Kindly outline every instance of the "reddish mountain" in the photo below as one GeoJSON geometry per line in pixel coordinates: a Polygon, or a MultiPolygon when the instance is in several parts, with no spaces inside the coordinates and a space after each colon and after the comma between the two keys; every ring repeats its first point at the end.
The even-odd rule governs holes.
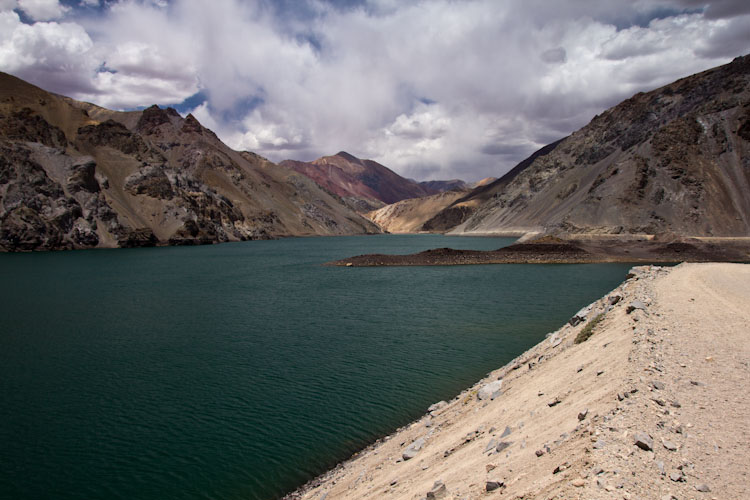
{"type": "Polygon", "coordinates": [[[328,190],[346,199],[363,200],[373,208],[410,198],[415,198],[434,194],[439,191],[422,185],[413,180],[402,177],[386,167],[372,160],[363,160],[345,152],[340,152],[335,155],[323,157],[311,162],[302,162],[290,160],[282,161],[280,165],[294,170],[307,176],[328,190]]]}

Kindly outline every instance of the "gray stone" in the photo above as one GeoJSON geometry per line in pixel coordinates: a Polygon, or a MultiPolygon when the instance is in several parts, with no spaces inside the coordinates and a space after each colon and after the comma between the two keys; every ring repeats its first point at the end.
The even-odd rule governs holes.
{"type": "Polygon", "coordinates": [[[487,445],[484,451],[485,453],[491,450],[497,446],[497,439],[492,438],[490,441],[487,445]]]}
{"type": "Polygon", "coordinates": [[[659,381],[652,381],[651,384],[654,389],[659,390],[663,390],[665,386],[663,382],[659,381]]]}
{"type": "Polygon", "coordinates": [[[558,346],[562,343],[562,339],[561,338],[557,338],[552,342],[552,346],[553,348],[558,346]]]}
{"type": "Polygon", "coordinates": [[[440,401],[438,402],[433,404],[428,408],[428,412],[432,412],[437,411],[447,406],[447,402],[445,401],[440,401]]]}
{"type": "Polygon", "coordinates": [[[504,481],[498,479],[494,479],[492,480],[488,480],[486,483],[486,491],[489,492],[494,491],[504,486],[504,481]]]}
{"type": "Polygon", "coordinates": [[[492,382],[485,385],[479,389],[477,396],[479,400],[483,400],[488,399],[493,400],[501,394],[502,380],[498,380],[493,382],[492,382]]]}
{"type": "Polygon", "coordinates": [[[705,492],[703,493],[711,492],[711,490],[709,486],[705,484],[700,484],[702,485],[696,486],[696,490],[700,492],[705,492]]]}
{"type": "Polygon", "coordinates": [[[608,301],[610,305],[615,305],[622,300],[622,296],[618,294],[614,294],[609,297],[608,301]]]}
{"type": "Polygon", "coordinates": [[[432,415],[425,420],[425,427],[429,428],[430,427],[433,425],[433,420],[432,415]]]}
{"type": "Polygon", "coordinates": [[[633,437],[634,439],[634,444],[645,451],[649,451],[653,450],[653,439],[647,434],[643,432],[636,432],[633,437]]]}
{"type": "Polygon", "coordinates": [[[675,451],[678,449],[677,445],[672,442],[668,440],[662,439],[662,443],[664,447],[665,448],[670,451],[675,451]]]}
{"type": "Polygon", "coordinates": [[[680,471],[674,471],[669,474],[669,477],[671,481],[676,482],[684,482],[684,477],[682,472],[680,471]]]}
{"type": "Polygon", "coordinates": [[[577,417],[579,421],[581,421],[585,419],[588,413],[588,408],[587,408],[580,412],[579,413],[577,417]]]}
{"type": "Polygon", "coordinates": [[[512,444],[512,442],[502,441],[498,443],[496,447],[496,450],[498,453],[501,452],[507,448],[512,444]]]}
{"type": "Polygon", "coordinates": [[[447,489],[444,484],[440,481],[436,481],[433,486],[431,490],[426,494],[426,499],[437,499],[444,498],[448,495],[447,489]]]}
{"type": "Polygon", "coordinates": [[[507,425],[504,431],[501,435],[500,437],[503,438],[511,434],[512,432],[511,428],[508,426],[507,425]]]}
{"type": "Polygon", "coordinates": [[[656,464],[657,468],[662,476],[666,474],[665,470],[665,466],[663,461],[657,461],[656,464]]]}
{"type": "Polygon", "coordinates": [[[627,308],[626,311],[629,314],[636,310],[645,310],[647,306],[646,305],[645,303],[639,300],[633,300],[627,308]]]}
{"type": "Polygon", "coordinates": [[[576,326],[586,320],[587,317],[590,313],[592,308],[589,306],[584,308],[579,311],[568,321],[571,326],[576,326]]]}
{"type": "Polygon", "coordinates": [[[403,453],[402,456],[404,460],[409,460],[415,457],[420,450],[424,447],[425,443],[424,438],[419,438],[406,448],[403,453]]]}

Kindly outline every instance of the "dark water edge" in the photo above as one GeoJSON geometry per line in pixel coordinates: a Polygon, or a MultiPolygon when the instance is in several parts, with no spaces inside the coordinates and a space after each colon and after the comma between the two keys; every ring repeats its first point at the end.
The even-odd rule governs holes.
{"type": "Polygon", "coordinates": [[[383,268],[326,268],[321,263],[363,253],[407,253],[441,247],[489,250],[510,243],[511,239],[406,235],[289,239],[196,247],[130,249],[0,255],[2,317],[0,323],[0,490],[1,498],[185,498],[268,499],[280,497],[382,436],[422,415],[430,403],[451,397],[542,339],[579,309],[620,284],[630,266],[626,264],[383,268]]]}

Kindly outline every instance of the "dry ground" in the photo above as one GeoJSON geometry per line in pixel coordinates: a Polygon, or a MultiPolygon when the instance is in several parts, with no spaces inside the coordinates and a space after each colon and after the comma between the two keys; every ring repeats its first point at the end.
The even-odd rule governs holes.
{"type": "Polygon", "coordinates": [[[429,414],[377,443],[289,497],[328,500],[343,499],[500,498],[523,499],[747,499],[750,486],[746,465],[750,456],[750,403],[746,396],[750,373],[750,264],[683,264],[675,268],[635,267],[631,278],[604,298],[592,304],[584,322],[573,327],[569,323],[512,362],[429,414]],[[502,392],[493,399],[478,399],[480,387],[502,378],[502,392]],[[598,314],[603,314],[589,339],[577,345],[573,340],[598,314]],[[409,461],[402,458],[406,448],[421,437],[425,444],[409,461]],[[635,445],[640,432],[644,449],[635,445]],[[492,492],[487,488],[503,483],[492,492]]]}

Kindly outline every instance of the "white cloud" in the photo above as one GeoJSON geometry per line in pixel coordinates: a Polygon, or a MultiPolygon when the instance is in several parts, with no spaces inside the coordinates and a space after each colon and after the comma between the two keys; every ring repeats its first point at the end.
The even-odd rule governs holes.
{"type": "Polygon", "coordinates": [[[702,0],[568,1],[527,0],[415,1],[372,0],[357,8],[334,8],[323,0],[309,0],[290,15],[262,0],[175,0],[167,6],[162,0],[122,0],[106,8],[102,17],[66,15],[73,23],[22,25],[14,13],[0,14],[0,64],[46,88],[111,107],[122,108],[179,102],[200,90],[209,100],[193,111],[197,118],[235,148],[254,150],[277,161],[285,158],[310,159],[343,149],[357,155],[370,157],[408,176],[460,177],[470,180],[504,173],[536,148],[572,132],[602,110],[639,91],[648,90],[686,75],[723,63],[750,50],[750,17],[744,1],[722,0],[707,3],[702,0]]]}
{"type": "Polygon", "coordinates": [[[58,0],[18,0],[18,7],[24,11],[29,17],[35,21],[47,21],[61,18],[70,8],[62,5],[58,0]]]}
{"type": "Polygon", "coordinates": [[[16,8],[17,6],[17,0],[0,0],[0,12],[4,12],[12,10],[16,8]]]}

